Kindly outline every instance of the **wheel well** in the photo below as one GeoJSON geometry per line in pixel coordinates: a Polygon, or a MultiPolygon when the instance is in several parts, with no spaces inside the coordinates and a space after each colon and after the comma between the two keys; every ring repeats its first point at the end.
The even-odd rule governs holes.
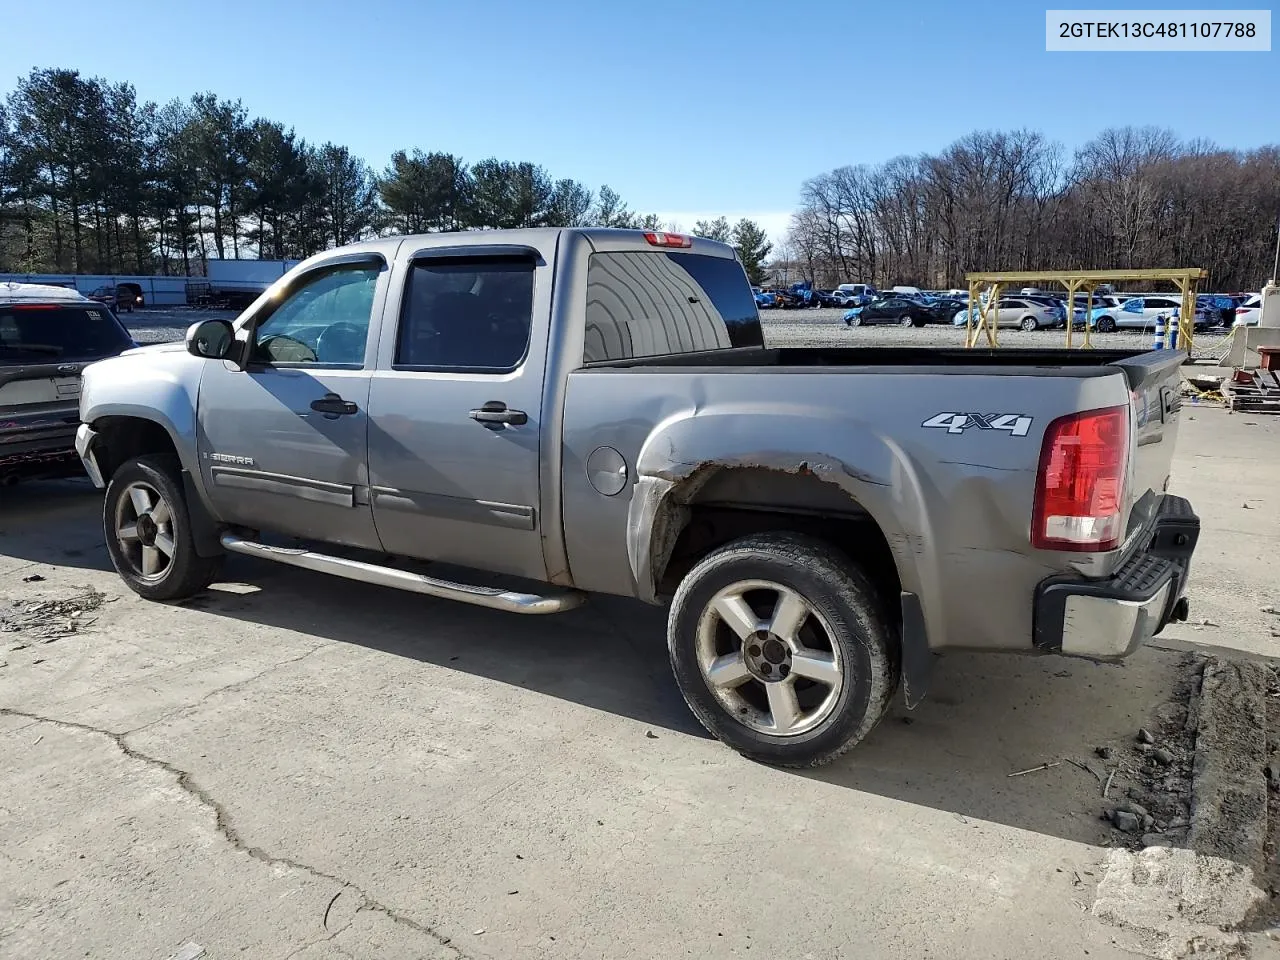
{"type": "Polygon", "coordinates": [[[801,533],[829,543],[856,564],[878,590],[886,610],[897,619],[901,610],[901,585],[894,557],[884,534],[871,515],[838,487],[820,479],[802,463],[797,473],[757,468],[720,469],[709,479],[697,481],[688,501],[675,490],[672,508],[679,511],[686,519],[665,561],[655,556],[654,575],[657,595],[670,597],[689,570],[703,557],[724,544],[752,534],[779,531],[801,533]]]}
{"type": "Polygon", "coordinates": [[[148,454],[169,454],[177,458],[177,450],[166,429],[154,421],[133,417],[107,417],[95,422],[93,426],[99,438],[95,453],[103,477],[108,480],[122,464],[136,457],[148,454]]]}

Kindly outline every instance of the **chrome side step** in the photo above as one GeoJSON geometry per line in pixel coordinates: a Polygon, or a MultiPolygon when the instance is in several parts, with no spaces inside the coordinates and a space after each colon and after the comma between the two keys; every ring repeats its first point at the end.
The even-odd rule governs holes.
{"type": "Polygon", "coordinates": [[[520,614],[546,614],[563,612],[579,606],[587,599],[584,593],[572,590],[558,591],[543,595],[520,593],[495,588],[474,586],[447,581],[397,569],[318,553],[300,548],[277,547],[243,539],[231,533],[225,533],[220,537],[223,548],[230,552],[262,558],[306,569],[343,577],[349,579],[520,614]]]}

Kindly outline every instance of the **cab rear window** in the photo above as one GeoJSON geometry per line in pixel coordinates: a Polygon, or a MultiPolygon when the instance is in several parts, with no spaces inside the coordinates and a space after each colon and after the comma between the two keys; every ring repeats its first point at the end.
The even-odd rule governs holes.
{"type": "Polygon", "coordinates": [[[623,252],[592,254],[588,270],[584,363],[673,355],[720,349],[763,346],[763,338],[755,299],[741,264],[733,259],[703,255],[660,252],[623,252]]]}
{"type": "Polygon", "coordinates": [[[0,363],[30,363],[45,360],[93,360],[112,356],[133,345],[130,336],[105,308],[34,304],[0,305],[0,363]]]}

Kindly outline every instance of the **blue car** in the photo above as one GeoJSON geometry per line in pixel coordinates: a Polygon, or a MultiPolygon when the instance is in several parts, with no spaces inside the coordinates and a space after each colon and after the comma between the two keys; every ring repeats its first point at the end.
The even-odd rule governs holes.
{"type": "Polygon", "coordinates": [[[760,288],[752,287],[754,298],[759,309],[773,308],[777,305],[775,294],[762,291],[760,288]]]}

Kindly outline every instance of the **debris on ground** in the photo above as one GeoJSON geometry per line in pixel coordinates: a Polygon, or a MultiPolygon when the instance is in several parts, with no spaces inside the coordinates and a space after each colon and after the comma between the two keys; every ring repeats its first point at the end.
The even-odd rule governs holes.
{"type": "Polygon", "coordinates": [[[1028,774],[1045,770],[1061,765],[1062,761],[1058,761],[1043,763],[1037,766],[1030,768],[1014,772],[1007,775],[1009,778],[1021,776],[1028,774]]]}
{"type": "Polygon", "coordinates": [[[38,582],[42,582],[46,579],[43,575],[37,574],[30,574],[22,578],[22,582],[27,583],[38,582]]]}
{"type": "Polygon", "coordinates": [[[1196,725],[1189,705],[1199,689],[1204,660],[1196,654],[1186,654],[1181,663],[1181,674],[1169,700],[1160,706],[1151,722],[1138,730],[1133,742],[1095,747],[1095,753],[1109,761],[1101,793],[1104,805],[1099,815],[1116,829],[1111,843],[1137,850],[1154,845],[1180,847],[1187,843],[1190,831],[1191,787],[1196,725]],[[1152,837],[1160,837],[1159,845],[1151,843],[1152,837]]]}
{"type": "MultiPolygon", "coordinates": [[[[0,608],[0,633],[22,633],[23,639],[48,643],[73,634],[96,619],[84,615],[99,608],[106,599],[105,595],[91,588],[81,588],[81,592],[69,598],[57,599],[15,600],[9,609],[0,608]]],[[[13,649],[31,645],[25,643],[13,649]]]]}
{"type": "Polygon", "coordinates": [[[1111,819],[1116,828],[1127,833],[1134,833],[1139,829],[1140,821],[1136,815],[1127,811],[1117,809],[1112,811],[1111,815],[1111,819]]]}

